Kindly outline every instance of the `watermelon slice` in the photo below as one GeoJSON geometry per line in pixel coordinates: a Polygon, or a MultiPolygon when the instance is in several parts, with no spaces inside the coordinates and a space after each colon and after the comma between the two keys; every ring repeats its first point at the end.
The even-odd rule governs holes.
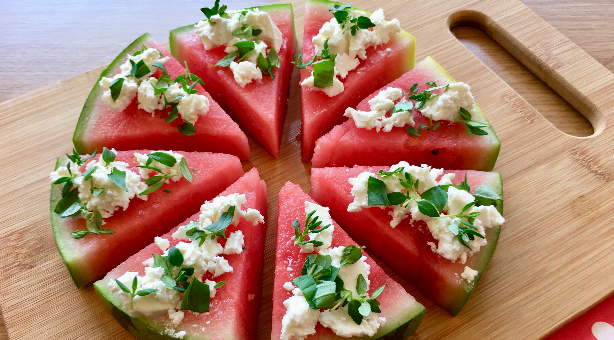
{"type": "MultiPolygon", "coordinates": [[[[299,186],[288,182],[279,193],[279,210],[273,302],[272,330],[271,339],[280,339],[282,328],[282,320],[287,308],[282,303],[293,294],[282,286],[301,275],[301,270],[307,254],[301,253],[299,247],[294,245],[294,228],[292,224],[295,219],[305,222],[305,201],[315,202],[299,186]]],[[[406,292],[404,288],[384,273],[383,269],[376,264],[371,257],[363,252],[370,267],[368,278],[370,282],[369,295],[378,287],[385,285],[385,289],[378,299],[381,303],[380,308],[382,313],[378,314],[387,319],[372,338],[399,339],[405,339],[415,332],[421,322],[425,312],[425,308],[406,292]]],[[[331,247],[353,245],[357,245],[338,224],[333,221],[334,229],[331,247]]],[[[323,327],[319,322],[316,328],[316,334],[310,335],[305,339],[342,339],[330,329],[323,327]]]]}
{"type": "MultiPolygon", "coordinates": [[[[195,125],[195,135],[187,136],[177,131],[177,126],[183,123],[180,118],[168,124],[160,117],[162,110],[152,118],[152,114],[138,108],[137,98],[122,112],[111,111],[102,101],[102,91],[97,81],[83,107],[73,138],[74,146],[80,154],[87,154],[105,147],[121,150],[150,149],[218,152],[232,154],[243,160],[251,158],[247,137],[236,124],[199,84],[195,87],[200,95],[206,96],[210,105],[208,113],[198,119],[195,125]]],[[[120,67],[126,60],[127,53],[131,55],[144,46],[157,49],[163,54],[171,59],[164,65],[172,79],[186,72],[184,67],[168,53],[166,49],[148,34],[144,34],[127,47],[101,74],[99,80],[103,77],[111,77],[118,73],[120,67]]],[[[160,69],[153,76],[158,77],[162,74],[160,69]]]]}
{"type": "Polygon", "coordinates": [[[280,67],[273,70],[275,76],[274,80],[267,76],[263,77],[262,81],[249,83],[243,89],[234,79],[233,72],[227,67],[217,67],[213,65],[226,56],[223,46],[206,51],[203,44],[196,35],[194,25],[190,25],[178,28],[170,32],[170,41],[171,53],[182,63],[187,62],[191,71],[203,79],[205,83],[205,88],[212,96],[239,124],[246,132],[252,136],[275,157],[278,158],[284,119],[287,108],[288,94],[293,65],[291,64],[296,47],[296,39],[293,10],[291,4],[278,4],[256,7],[261,11],[266,11],[283,34],[283,44],[278,54],[280,62],[280,67]]]}
{"type": "MultiPolygon", "coordinates": [[[[415,67],[415,38],[406,32],[402,31],[387,43],[367,50],[367,60],[361,60],[359,66],[348,74],[342,82],[346,88],[341,94],[331,97],[320,91],[301,86],[302,118],[302,162],[309,162],[312,156],[316,140],[338,124],[342,123],[347,118],[343,116],[347,107],[356,107],[361,100],[376,90],[415,67]]],[[[334,15],[328,10],[332,7],[341,3],[324,0],[307,0],[304,21],[304,32],[302,52],[304,61],[313,58],[315,51],[312,38],[317,35],[323,24],[331,20],[334,15]]],[[[312,74],[310,70],[301,69],[301,82],[312,74]]]]}
{"type": "MultiPolygon", "coordinates": [[[[500,143],[493,129],[479,107],[475,105],[472,119],[489,125],[484,129],[489,135],[469,137],[462,124],[442,121],[441,126],[437,131],[423,130],[420,137],[410,136],[403,127],[393,127],[390,132],[371,130],[356,127],[355,122],[351,119],[335,127],[317,141],[312,163],[312,167],[394,164],[404,160],[413,165],[428,164],[434,168],[461,169],[492,171],[500,149],[500,143]]],[[[371,94],[357,105],[356,110],[371,111],[368,101],[382,90],[392,87],[401,89],[409,93],[412,84],[418,83],[418,92],[428,88],[426,81],[434,81],[439,87],[456,81],[431,58],[427,57],[413,69],[394,81],[371,94]]],[[[415,128],[423,124],[431,126],[429,119],[414,110],[415,128]]]]}
{"type": "MultiPolygon", "coordinates": [[[[80,288],[104,275],[120,263],[153,241],[153,238],[171,229],[199,208],[203,201],[212,198],[243,175],[242,165],[237,157],[223,154],[188,152],[181,152],[191,169],[196,169],[192,184],[183,179],[165,184],[162,189],[173,191],[169,193],[159,190],[149,194],[146,201],[136,198],[131,200],[126,210],[119,209],[110,217],[105,220],[104,228],[115,230],[114,234],[89,235],[79,239],[73,239],[70,234],[74,231],[87,229],[84,218],[62,218],[53,211],[61,196],[61,186],[51,185],[51,222],[56,243],[61,254],[76,285],[80,288]]],[[[134,153],[148,154],[152,151],[139,150],[135,151],[118,151],[115,159],[132,165],[128,168],[138,174],[137,163],[134,159],[134,153]]],[[[68,160],[60,157],[55,167],[65,166],[68,160]]],[[[96,156],[93,160],[98,160],[100,156],[96,156]]]]}
{"type": "MultiPolygon", "coordinates": [[[[185,315],[180,325],[174,330],[175,334],[182,331],[187,333],[183,339],[255,339],[262,278],[263,256],[266,222],[253,226],[251,222],[242,219],[237,226],[229,225],[226,235],[240,229],[244,235],[245,246],[241,254],[224,255],[233,271],[225,273],[215,278],[216,282],[225,281],[226,285],[216,290],[215,298],[212,298],[209,312],[196,314],[190,311],[184,311],[185,315]]],[[[167,332],[169,319],[167,314],[145,317],[130,316],[129,311],[123,308],[121,298],[116,294],[109,293],[108,281],[118,278],[128,271],[144,273],[143,261],[151,258],[153,254],[163,254],[154,242],[129,258],[107,274],[105,278],[96,282],[94,287],[99,297],[105,306],[123,327],[137,339],[176,339],[167,332]]],[[[266,183],[260,179],[257,169],[253,168],[218,196],[226,196],[234,193],[245,194],[247,202],[241,206],[242,211],[249,208],[258,209],[267,221],[267,194],[266,183]]],[[[171,246],[179,242],[171,237],[178,227],[161,237],[170,241],[171,246]]],[[[200,212],[182,222],[180,226],[199,220],[200,212]]],[[[209,273],[199,279],[204,280],[209,273]]],[[[225,241],[218,239],[221,244],[225,241]]]]}
{"type": "MultiPolygon", "coordinates": [[[[500,226],[485,229],[487,244],[481,248],[479,252],[468,258],[466,264],[454,263],[433,252],[427,242],[436,242],[424,222],[420,221],[412,226],[409,218],[405,219],[395,229],[390,226],[391,217],[388,213],[389,209],[370,208],[357,212],[348,212],[348,206],[353,200],[351,193],[352,186],[347,180],[365,171],[377,173],[381,170],[388,171],[389,167],[371,167],[358,166],[351,168],[342,167],[336,168],[318,168],[312,170],[311,180],[313,197],[320,204],[330,207],[331,216],[344,225],[353,226],[348,231],[355,240],[364,245],[380,259],[427,297],[455,316],[465,304],[487,266],[494,252],[500,231],[500,226]],[[471,284],[459,278],[466,265],[479,272],[471,284]]],[[[466,173],[472,192],[482,184],[488,184],[502,197],[502,184],[500,174],[495,172],[461,171],[443,171],[456,174],[453,184],[458,185],[466,173]]],[[[498,204],[497,209],[502,213],[502,204],[498,204]]]]}

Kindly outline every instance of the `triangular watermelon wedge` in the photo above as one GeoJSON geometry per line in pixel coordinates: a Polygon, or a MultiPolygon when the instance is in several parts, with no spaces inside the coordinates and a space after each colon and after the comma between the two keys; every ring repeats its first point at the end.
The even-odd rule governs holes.
{"type": "MultiPolygon", "coordinates": [[[[209,101],[209,112],[204,116],[200,116],[195,125],[195,135],[188,136],[179,132],[177,126],[183,123],[181,118],[167,124],[161,116],[163,110],[156,110],[155,116],[137,107],[137,98],[122,112],[111,111],[102,101],[102,91],[97,81],[85,103],[75,130],[73,140],[76,150],[83,155],[106,147],[121,150],[152,149],[218,152],[232,154],[245,161],[250,158],[249,144],[246,136],[237,125],[199,84],[195,87],[200,95],[206,96],[209,101]]],[[[159,43],[146,33],[137,39],[118,55],[112,63],[102,71],[99,81],[102,77],[112,77],[119,72],[120,67],[126,60],[128,54],[132,55],[136,51],[141,50],[142,46],[158,49],[164,56],[170,57],[165,67],[172,79],[186,72],[185,68],[159,43]]],[[[163,74],[160,69],[153,76],[157,78],[163,74]]]]}
{"type": "MultiPolygon", "coordinates": [[[[110,217],[105,219],[104,228],[113,230],[114,234],[89,235],[75,240],[70,234],[77,230],[87,230],[85,219],[72,217],[62,218],[53,211],[61,196],[61,186],[52,184],[50,204],[51,210],[51,222],[56,243],[59,251],[76,285],[80,288],[104,275],[114,267],[153,241],[154,237],[163,234],[191,215],[199,208],[203,201],[212,198],[243,175],[242,165],[237,157],[225,154],[189,152],[180,152],[185,158],[190,169],[196,169],[192,184],[183,178],[178,181],[164,184],[161,189],[149,194],[146,201],[136,198],[131,200],[126,211],[120,208],[110,217]],[[170,189],[170,193],[162,191],[170,189]]],[[[149,150],[137,150],[116,152],[116,161],[122,161],[130,164],[130,170],[138,173],[134,153],[149,154],[149,150]]],[[[66,166],[68,160],[60,157],[55,167],[66,166]]],[[[100,156],[96,156],[92,160],[98,160],[100,156]]]]}
{"type": "MultiPolygon", "coordinates": [[[[474,104],[472,119],[487,125],[484,129],[489,135],[469,137],[462,124],[441,121],[441,125],[436,131],[422,130],[420,137],[409,135],[404,127],[394,127],[388,132],[357,128],[353,118],[337,126],[317,140],[312,163],[313,167],[394,164],[404,160],[414,165],[427,164],[437,168],[491,171],[495,164],[500,148],[500,143],[494,130],[478,106],[474,104]]],[[[407,73],[363,99],[355,108],[362,111],[371,111],[368,101],[387,88],[399,88],[408,93],[413,84],[418,84],[418,92],[428,88],[425,82],[434,81],[439,87],[456,81],[449,74],[431,58],[427,57],[407,73]]],[[[416,129],[421,125],[431,126],[430,120],[414,110],[413,115],[416,129]]]]}
{"type": "MultiPolygon", "coordinates": [[[[371,47],[367,51],[367,60],[361,60],[359,66],[348,74],[346,78],[340,81],[345,85],[345,91],[332,98],[320,91],[301,86],[302,118],[302,162],[309,162],[313,154],[316,140],[335,126],[345,121],[344,112],[347,107],[355,107],[365,97],[413,68],[415,64],[415,38],[406,32],[402,30],[386,44],[377,46],[377,49],[371,47]]],[[[328,10],[333,6],[341,4],[337,2],[322,0],[307,0],[304,19],[304,33],[302,50],[303,60],[308,60],[314,57],[315,52],[312,38],[317,35],[323,24],[331,20],[334,15],[328,10]]],[[[311,75],[311,70],[301,69],[301,82],[311,75]]],[[[389,17],[394,17],[394,13],[387,13],[389,17]]]]}
{"type": "MultiPolygon", "coordinates": [[[[107,274],[104,279],[97,281],[93,286],[105,306],[123,327],[137,339],[176,339],[180,332],[186,332],[184,339],[256,339],[257,317],[260,301],[264,245],[267,216],[267,192],[266,183],[260,179],[258,169],[254,168],[217,196],[225,196],[236,193],[245,194],[247,201],[242,205],[241,210],[258,209],[266,222],[255,225],[242,218],[237,226],[231,225],[226,229],[227,236],[240,229],[243,233],[245,246],[240,254],[223,255],[234,270],[211,279],[211,274],[207,272],[200,280],[210,279],[218,282],[225,281],[225,286],[217,288],[208,312],[196,314],[190,311],[184,311],[184,316],[179,326],[170,325],[169,314],[136,317],[130,315],[130,311],[125,309],[119,296],[110,292],[108,284],[110,280],[116,279],[128,271],[144,274],[144,266],[142,262],[151,258],[153,254],[163,255],[161,250],[154,242],[133,255],[107,274]]],[[[190,222],[199,220],[200,211],[166,234],[161,237],[169,240],[171,247],[179,242],[171,236],[181,226],[185,226],[190,222]]],[[[225,240],[217,239],[222,245],[225,240]]]]}
{"type": "Polygon", "coordinates": [[[280,67],[273,70],[275,80],[265,75],[261,82],[253,82],[241,87],[234,79],[233,72],[227,67],[223,68],[214,66],[217,62],[226,56],[223,46],[209,50],[205,50],[202,42],[198,39],[194,25],[190,25],[178,28],[170,32],[170,41],[171,53],[181,62],[187,62],[191,71],[203,79],[205,83],[205,88],[212,96],[239,124],[245,131],[253,137],[269,152],[275,157],[278,158],[284,120],[287,109],[289,86],[293,67],[291,63],[296,49],[296,39],[293,10],[291,4],[277,4],[264,6],[253,7],[268,13],[283,35],[283,44],[278,54],[280,62],[280,67]]]}
{"type": "MultiPolygon", "coordinates": [[[[428,242],[436,242],[423,221],[412,224],[411,218],[405,218],[395,229],[390,226],[390,209],[368,208],[358,212],[348,212],[348,206],[355,199],[351,194],[352,185],[347,181],[363,172],[377,173],[381,170],[388,171],[390,167],[378,166],[358,166],[351,168],[344,167],[332,168],[318,168],[312,170],[311,180],[313,197],[320,204],[330,207],[331,216],[344,225],[353,226],[348,231],[354,239],[363,244],[388,266],[403,278],[413,285],[424,295],[454,315],[458,313],[465,304],[485,270],[495,250],[500,230],[500,225],[485,229],[487,244],[476,253],[468,258],[466,264],[454,263],[433,252],[428,242]],[[477,275],[471,283],[461,278],[465,265],[477,271],[477,275]]],[[[488,184],[502,198],[503,193],[500,173],[494,172],[464,171],[447,171],[443,174],[454,173],[456,178],[451,183],[457,185],[464,179],[465,173],[472,192],[483,184],[488,184]]],[[[504,204],[497,204],[497,209],[501,214],[504,204]]]]}
{"type": "MultiPolygon", "coordinates": [[[[273,310],[271,339],[280,339],[282,332],[282,320],[287,310],[283,303],[287,299],[291,297],[293,293],[284,288],[284,284],[301,275],[302,266],[308,254],[300,252],[300,248],[294,245],[295,230],[292,224],[295,219],[300,221],[302,228],[306,217],[305,208],[305,201],[316,203],[310,196],[304,193],[300,186],[287,182],[279,194],[279,209],[275,274],[273,293],[273,310]]],[[[362,255],[367,257],[366,263],[370,265],[370,272],[368,276],[370,283],[368,292],[370,296],[378,287],[385,285],[385,289],[377,299],[380,303],[381,312],[377,315],[387,318],[385,322],[381,325],[374,336],[367,338],[405,339],[415,332],[421,322],[425,312],[425,308],[406,292],[403,287],[387,275],[373,260],[370,256],[363,251],[362,255]]],[[[334,229],[331,247],[357,245],[338,224],[333,221],[334,229]]],[[[342,339],[330,329],[318,323],[315,329],[316,333],[305,338],[308,339],[342,339]]]]}

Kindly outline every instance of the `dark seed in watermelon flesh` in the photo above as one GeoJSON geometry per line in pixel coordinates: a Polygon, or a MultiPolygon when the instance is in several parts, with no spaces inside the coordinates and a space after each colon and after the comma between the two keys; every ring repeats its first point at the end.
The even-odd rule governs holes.
{"type": "MultiPolygon", "coordinates": [[[[273,291],[273,321],[271,339],[280,339],[282,324],[282,319],[286,311],[283,302],[293,294],[283,288],[283,284],[300,275],[302,266],[307,255],[306,253],[300,253],[300,248],[293,243],[294,229],[292,223],[296,218],[300,221],[305,221],[305,201],[315,201],[298,186],[288,181],[279,193],[279,212],[277,230],[277,243],[274,286],[273,291]]],[[[425,308],[406,292],[402,286],[385,274],[382,268],[377,265],[369,255],[363,252],[367,259],[367,263],[371,266],[368,279],[370,280],[369,294],[382,285],[387,285],[378,299],[381,303],[380,307],[383,312],[379,315],[386,318],[386,322],[380,327],[373,339],[383,337],[387,339],[405,339],[415,332],[421,322],[425,312],[425,308]]],[[[334,227],[333,239],[331,247],[353,245],[357,245],[338,224],[333,221],[334,227]]],[[[343,339],[331,330],[318,323],[316,327],[317,333],[306,338],[310,340],[315,339],[325,340],[332,339],[343,339]]]]}
{"type": "MultiPolygon", "coordinates": [[[[312,161],[312,167],[394,164],[404,160],[413,165],[428,164],[436,168],[481,170],[479,171],[492,171],[500,149],[500,143],[493,128],[476,104],[472,119],[489,125],[484,129],[489,135],[468,137],[463,124],[442,122],[440,127],[435,131],[423,129],[420,137],[410,136],[403,127],[394,127],[388,132],[357,128],[352,118],[334,127],[331,131],[318,139],[312,161]]],[[[396,80],[376,91],[361,101],[355,109],[363,111],[371,111],[368,101],[382,90],[391,87],[400,88],[408,93],[413,83],[418,83],[418,92],[427,89],[426,81],[433,81],[439,86],[454,82],[453,78],[431,58],[427,57],[414,68],[396,80]]],[[[429,119],[414,111],[415,128],[423,124],[430,126],[429,119]]]]}
{"type": "MultiPolygon", "coordinates": [[[[83,108],[73,138],[75,148],[82,154],[87,154],[105,147],[120,150],[149,149],[231,153],[243,160],[250,159],[250,151],[247,138],[238,126],[200,85],[196,85],[199,94],[207,96],[210,106],[207,115],[199,117],[195,125],[195,135],[187,136],[178,131],[177,126],[184,122],[180,119],[166,124],[161,117],[162,111],[158,110],[155,115],[138,108],[137,98],[122,112],[111,111],[102,101],[102,93],[97,80],[83,108]]],[[[144,34],[127,47],[101,74],[100,78],[113,76],[119,72],[120,65],[124,63],[127,55],[141,49],[143,44],[149,48],[156,48],[171,59],[164,66],[173,79],[179,75],[185,73],[183,65],[173,58],[165,48],[148,34],[144,34]]],[[[161,76],[161,71],[157,70],[154,76],[161,76]]]]}
{"type": "MultiPolygon", "coordinates": [[[[230,225],[227,230],[227,235],[239,229],[244,233],[245,247],[242,254],[224,255],[233,271],[214,278],[215,282],[226,281],[225,285],[216,291],[216,296],[212,299],[209,312],[197,314],[185,310],[184,319],[175,331],[187,331],[185,339],[256,339],[257,318],[260,301],[263,261],[263,255],[267,216],[267,192],[266,183],[260,179],[258,170],[254,168],[217,196],[224,196],[234,193],[245,194],[247,201],[242,207],[243,211],[249,208],[258,209],[266,221],[256,226],[242,219],[237,226],[230,225]]],[[[101,301],[122,326],[137,339],[176,339],[164,333],[169,323],[168,314],[146,317],[129,316],[129,311],[124,310],[119,296],[109,293],[108,282],[119,277],[128,271],[135,271],[144,276],[144,267],[142,263],[154,254],[163,254],[156,244],[150,244],[129,258],[107,274],[105,278],[95,283],[94,287],[101,301]]],[[[171,246],[179,242],[171,236],[180,226],[199,219],[200,211],[162,236],[170,241],[171,246]]],[[[209,272],[204,278],[211,279],[209,272]]],[[[225,240],[217,239],[223,245],[225,240]]]]}
{"type": "Polygon", "coordinates": [[[275,157],[278,158],[284,120],[287,108],[289,86],[293,67],[291,63],[297,46],[292,5],[288,4],[280,4],[255,7],[268,13],[283,34],[283,44],[278,54],[280,61],[280,67],[273,70],[275,80],[263,75],[262,81],[249,83],[243,89],[234,79],[233,72],[227,67],[218,67],[214,66],[218,61],[226,56],[223,46],[206,51],[202,43],[197,37],[194,25],[184,26],[171,31],[170,36],[171,53],[182,63],[187,60],[190,71],[202,78],[205,83],[205,88],[211,95],[241,127],[245,131],[253,137],[268,151],[275,157]]]}
{"type": "MultiPolygon", "coordinates": [[[[402,31],[386,44],[367,49],[367,60],[360,60],[360,65],[354,70],[350,72],[346,78],[341,80],[345,87],[345,91],[335,97],[329,97],[321,91],[315,90],[301,86],[302,118],[302,162],[309,162],[313,154],[316,140],[334,127],[347,119],[344,115],[345,109],[349,107],[355,107],[363,98],[412,69],[415,64],[415,38],[406,32],[402,31]]],[[[315,52],[312,38],[317,35],[323,24],[331,20],[333,16],[329,8],[340,3],[331,1],[315,0],[308,0],[306,6],[303,45],[302,49],[303,59],[307,60],[313,58],[315,52]]],[[[301,81],[311,75],[311,71],[301,69],[301,81]]],[[[386,13],[388,17],[394,17],[394,13],[386,13]]]]}
{"type": "MultiPolygon", "coordinates": [[[[403,278],[413,285],[424,295],[454,315],[458,313],[465,304],[485,270],[495,250],[500,230],[500,226],[487,229],[486,233],[487,245],[481,248],[479,252],[468,258],[466,264],[453,263],[433,252],[427,242],[436,242],[423,221],[412,226],[409,218],[405,219],[395,228],[390,227],[391,216],[388,209],[371,208],[356,212],[347,212],[348,205],[354,200],[348,179],[366,171],[376,173],[382,170],[388,171],[390,167],[374,167],[357,166],[352,168],[341,167],[312,169],[311,181],[313,197],[319,204],[330,207],[331,216],[344,225],[353,226],[348,231],[357,242],[363,244],[387,265],[403,278]],[[474,281],[470,283],[459,278],[466,265],[479,272],[474,281]]],[[[457,174],[452,184],[459,184],[466,174],[472,192],[482,184],[487,183],[503,198],[501,175],[496,172],[462,171],[455,170],[443,172],[457,174]]],[[[502,212],[502,204],[498,204],[497,209],[502,212]]]]}
{"type": "MultiPolygon", "coordinates": [[[[69,233],[81,229],[86,229],[85,220],[81,218],[62,218],[53,211],[61,195],[59,186],[51,185],[51,222],[56,243],[61,254],[76,285],[80,288],[93,281],[102,277],[110,270],[153,241],[154,237],[165,233],[199,209],[203,201],[212,198],[243,175],[242,165],[237,157],[225,154],[189,152],[179,152],[185,157],[189,167],[197,170],[191,183],[184,179],[166,184],[161,189],[171,190],[172,194],[158,190],[149,195],[146,202],[136,197],[130,201],[129,207],[125,211],[121,208],[105,221],[104,227],[116,231],[112,234],[88,235],[81,239],[73,239],[69,233]]],[[[130,164],[129,169],[139,174],[134,157],[134,153],[149,154],[150,150],[118,151],[115,159],[130,164]]],[[[60,158],[58,164],[64,166],[68,159],[60,158]]],[[[100,156],[96,156],[93,160],[98,160],[100,156]]]]}

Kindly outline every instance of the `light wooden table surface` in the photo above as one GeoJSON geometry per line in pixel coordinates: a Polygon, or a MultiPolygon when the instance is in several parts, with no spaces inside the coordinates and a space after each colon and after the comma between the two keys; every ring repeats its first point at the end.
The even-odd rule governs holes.
{"type": "MultiPolygon", "coordinates": [[[[35,1],[0,1],[0,50],[3,55],[4,62],[0,63],[0,103],[108,63],[127,45],[143,32],[149,32],[160,41],[165,41],[170,29],[200,20],[202,16],[197,9],[203,6],[203,1],[183,1],[182,7],[164,6],[161,1],[136,2],[132,3],[114,0],[96,3],[87,3],[75,0],[60,2],[39,0],[35,1]]],[[[558,127],[565,132],[580,136],[591,135],[592,126],[570,106],[485,34],[475,28],[457,27],[452,30],[459,40],[490,68],[558,127]]],[[[558,0],[521,0],[531,9],[614,73],[614,0],[588,0],[584,1],[558,0]]],[[[232,9],[260,5],[272,2],[264,0],[253,1],[233,0],[223,2],[232,9]]],[[[0,317],[0,340],[8,338],[0,317]]]]}

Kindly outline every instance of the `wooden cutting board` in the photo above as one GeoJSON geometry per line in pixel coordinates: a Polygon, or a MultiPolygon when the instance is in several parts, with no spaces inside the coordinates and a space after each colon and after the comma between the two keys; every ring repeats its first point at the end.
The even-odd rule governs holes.
{"type": "MultiPolygon", "coordinates": [[[[503,227],[498,248],[478,287],[461,313],[455,318],[421,296],[409,284],[404,287],[428,308],[426,316],[414,339],[463,338],[534,338],[544,336],[609,295],[614,288],[614,216],[610,213],[614,205],[608,194],[613,189],[614,165],[614,75],[520,3],[512,0],[416,2],[406,3],[378,2],[377,6],[364,0],[353,4],[370,11],[382,7],[389,17],[396,17],[417,40],[417,61],[430,54],[458,80],[470,83],[477,101],[498,133],[502,147],[495,170],[503,173],[506,223],[503,227]],[[588,138],[573,137],[559,131],[468,51],[450,32],[449,27],[460,23],[478,25],[590,120],[596,133],[588,138]]],[[[0,305],[10,337],[14,339],[68,338],[120,339],[131,338],[101,305],[91,287],[81,290],[75,288],[55,247],[49,223],[49,175],[56,157],[71,150],[71,137],[83,103],[100,72],[99,68],[5,103],[0,118],[0,143],[3,147],[0,196],[3,204],[0,208],[0,305]]],[[[278,191],[286,181],[292,181],[309,190],[309,165],[300,163],[300,92],[295,71],[279,160],[274,159],[256,143],[251,142],[253,159],[244,163],[245,171],[255,165],[270,187],[269,212],[259,339],[269,339],[278,191]]],[[[293,0],[299,40],[302,36],[304,3],[293,0]]]]}

